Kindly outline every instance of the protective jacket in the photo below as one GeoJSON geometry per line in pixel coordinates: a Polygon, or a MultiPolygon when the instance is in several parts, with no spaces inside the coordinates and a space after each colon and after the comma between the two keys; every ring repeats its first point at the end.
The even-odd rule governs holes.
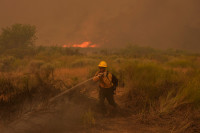
{"type": "Polygon", "coordinates": [[[99,82],[99,86],[102,88],[112,88],[113,87],[112,78],[112,74],[107,71],[105,71],[103,75],[99,77],[97,76],[100,72],[101,71],[97,71],[93,79],[93,81],[97,82],[98,80],[99,82]]]}

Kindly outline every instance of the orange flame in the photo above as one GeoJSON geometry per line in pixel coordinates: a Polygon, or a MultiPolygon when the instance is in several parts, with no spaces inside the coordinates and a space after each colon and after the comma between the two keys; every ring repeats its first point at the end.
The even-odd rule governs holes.
{"type": "Polygon", "coordinates": [[[74,47],[85,48],[89,47],[93,48],[98,46],[95,44],[93,44],[89,41],[85,41],[87,42],[84,42],[80,44],[73,44],[72,46],[68,45],[64,45],[62,46],[63,48],[70,47],[74,47]]]}
{"type": "Polygon", "coordinates": [[[85,48],[90,46],[91,42],[84,42],[81,44],[76,44],[72,45],[72,47],[76,47],[85,48]]]}
{"type": "Polygon", "coordinates": [[[62,46],[63,48],[70,47],[68,45],[64,45],[62,46]]]}

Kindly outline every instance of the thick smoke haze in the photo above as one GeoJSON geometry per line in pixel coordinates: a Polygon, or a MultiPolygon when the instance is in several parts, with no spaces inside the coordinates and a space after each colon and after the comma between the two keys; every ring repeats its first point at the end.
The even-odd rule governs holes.
{"type": "Polygon", "coordinates": [[[0,0],[0,28],[6,27],[16,23],[29,24],[35,25],[37,28],[37,37],[38,35],[37,45],[60,45],[77,43],[81,43],[85,41],[89,41],[102,46],[122,46],[130,44],[142,45],[163,48],[180,48],[200,50],[200,0],[122,0],[48,0],[0,0]]]}

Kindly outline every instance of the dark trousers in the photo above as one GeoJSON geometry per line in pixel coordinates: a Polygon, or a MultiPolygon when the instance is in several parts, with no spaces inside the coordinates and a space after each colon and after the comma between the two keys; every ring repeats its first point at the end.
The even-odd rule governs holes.
{"type": "Polygon", "coordinates": [[[108,103],[114,107],[116,107],[116,104],[114,100],[114,96],[112,95],[114,95],[114,91],[113,88],[101,88],[100,86],[99,95],[99,103],[101,107],[101,108],[105,108],[105,104],[104,103],[105,99],[107,99],[108,103]]]}

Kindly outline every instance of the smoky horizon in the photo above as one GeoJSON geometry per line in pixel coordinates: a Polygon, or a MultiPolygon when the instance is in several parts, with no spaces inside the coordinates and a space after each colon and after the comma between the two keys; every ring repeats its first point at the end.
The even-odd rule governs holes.
{"type": "Polygon", "coordinates": [[[17,23],[35,25],[37,28],[37,38],[36,45],[50,46],[55,45],[61,46],[75,44],[81,44],[85,42],[90,42],[92,46],[97,45],[104,47],[122,47],[130,44],[142,46],[148,46],[158,48],[176,48],[199,51],[200,47],[200,1],[196,0],[168,0],[164,1],[156,0],[126,0],[122,1],[118,0],[95,0],[97,1],[86,0],[82,1],[78,0],[58,0],[60,1],[52,0],[18,0],[14,1],[10,0],[0,0],[0,29],[10,26],[17,23]]]}

